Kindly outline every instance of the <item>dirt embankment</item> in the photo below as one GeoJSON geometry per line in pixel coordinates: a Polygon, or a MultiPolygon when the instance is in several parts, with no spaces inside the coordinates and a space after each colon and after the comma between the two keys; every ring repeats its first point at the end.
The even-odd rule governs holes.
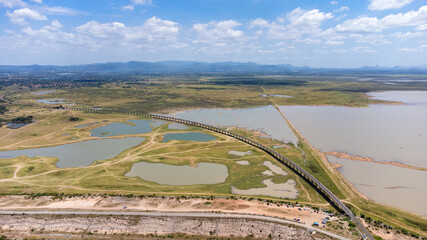
{"type": "Polygon", "coordinates": [[[195,236],[210,236],[210,239],[220,237],[231,237],[234,239],[240,239],[249,236],[256,239],[301,239],[301,235],[306,237],[303,239],[333,239],[332,237],[317,233],[310,232],[304,228],[273,222],[254,219],[236,218],[223,217],[219,218],[200,217],[166,216],[151,217],[145,216],[78,216],[68,215],[64,216],[34,215],[29,216],[15,215],[6,215],[2,217],[2,233],[14,238],[41,237],[53,239],[80,239],[84,238],[89,239],[115,239],[125,237],[139,237],[144,240],[147,235],[167,236],[172,239],[171,234],[183,233],[195,236]]]}
{"type": "Polygon", "coordinates": [[[65,198],[61,200],[53,200],[53,198],[48,196],[40,197],[33,199],[23,196],[0,196],[0,210],[48,210],[57,211],[61,210],[96,211],[138,211],[173,212],[212,212],[235,213],[263,215],[283,218],[292,220],[295,218],[300,219],[301,223],[311,225],[315,222],[321,222],[325,215],[322,211],[318,212],[308,208],[301,208],[301,210],[294,206],[281,205],[263,202],[255,200],[251,201],[239,199],[238,200],[217,198],[212,200],[198,198],[182,199],[170,197],[163,198],[159,197],[132,198],[120,197],[104,197],[98,196],[65,198]]]}

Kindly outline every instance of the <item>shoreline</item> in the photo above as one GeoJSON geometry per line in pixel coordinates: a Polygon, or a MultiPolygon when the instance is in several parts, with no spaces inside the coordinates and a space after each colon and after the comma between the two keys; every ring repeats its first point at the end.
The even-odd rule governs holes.
{"type": "MultiPolygon", "coordinates": [[[[180,113],[191,111],[203,110],[207,109],[230,110],[240,110],[247,109],[264,107],[269,106],[273,106],[274,108],[274,104],[268,104],[266,105],[256,105],[248,107],[199,107],[191,108],[193,107],[184,108],[186,107],[173,108],[154,112],[151,114],[167,115],[171,115],[171,116],[175,114],[180,113]]],[[[383,102],[378,102],[368,103],[365,105],[356,105],[358,106],[350,105],[327,104],[292,104],[278,105],[281,106],[312,106],[316,107],[321,106],[344,107],[355,108],[364,108],[369,107],[372,105],[408,105],[404,103],[396,101],[391,101],[379,100],[383,102]]],[[[377,100],[375,99],[369,99],[372,100],[377,100]]]]}
{"type": "Polygon", "coordinates": [[[401,163],[395,162],[379,161],[375,161],[371,158],[351,155],[345,152],[341,152],[333,151],[331,152],[323,152],[324,155],[329,155],[334,156],[340,158],[356,161],[370,162],[380,164],[390,165],[398,167],[422,171],[427,171],[427,168],[420,167],[416,166],[413,166],[401,163]]]}

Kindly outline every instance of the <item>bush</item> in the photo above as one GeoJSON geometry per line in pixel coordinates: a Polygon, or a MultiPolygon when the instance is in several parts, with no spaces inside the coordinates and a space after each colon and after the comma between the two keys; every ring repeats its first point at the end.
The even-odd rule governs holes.
{"type": "Polygon", "coordinates": [[[0,114],[3,114],[9,110],[4,106],[1,106],[0,104],[0,114]]]}
{"type": "Polygon", "coordinates": [[[20,116],[12,119],[11,122],[14,123],[31,123],[33,118],[33,116],[29,115],[31,116],[20,116]]]}
{"type": "Polygon", "coordinates": [[[76,122],[74,121],[78,121],[81,119],[78,117],[71,117],[70,116],[69,121],[76,122]]]}

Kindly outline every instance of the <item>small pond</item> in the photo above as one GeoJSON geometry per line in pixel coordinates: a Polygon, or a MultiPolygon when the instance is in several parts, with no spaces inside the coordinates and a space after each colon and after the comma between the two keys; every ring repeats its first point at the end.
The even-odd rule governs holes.
{"type": "Polygon", "coordinates": [[[91,136],[100,137],[106,137],[122,135],[133,134],[142,134],[146,133],[151,132],[153,128],[160,126],[166,122],[155,120],[128,120],[128,123],[117,122],[108,124],[108,125],[96,128],[91,130],[91,136]]]}
{"type": "Polygon", "coordinates": [[[278,95],[280,94],[271,95],[263,94],[260,96],[265,97],[274,97],[289,98],[293,98],[293,96],[283,95],[278,95]]]}
{"type": "Polygon", "coordinates": [[[284,176],[288,174],[283,170],[283,169],[278,166],[274,164],[270,161],[266,161],[262,164],[268,167],[271,171],[272,172],[279,175],[283,175],[284,176]]]}
{"type": "Polygon", "coordinates": [[[35,157],[39,156],[54,157],[58,158],[59,160],[56,164],[58,168],[77,167],[82,167],[87,166],[98,160],[108,159],[118,155],[123,151],[139,144],[145,140],[145,138],[139,137],[129,137],[131,138],[113,139],[108,139],[90,140],[82,142],[74,143],[51,147],[29,149],[8,151],[0,151],[0,159],[13,158],[21,156],[35,157]]]}
{"type": "Polygon", "coordinates": [[[242,165],[250,165],[250,162],[245,160],[241,160],[243,161],[236,161],[237,164],[242,165]]]}
{"type": "Polygon", "coordinates": [[[255,188],[244,190],[238,189],[232,186],[231,190],[233,194],[244,195],[259,195],[270,196],[280,198],[292,199],[296,199],[298,195],[298,191],[295,187],[295,181],[291,179],[284,183],[277,184],[273,183],[271,179],[267,179],[262,182],[268,187],[260,188],[255,188]]]}
{"type": "Polygon", "coordinates": [[[42,95],[55,92],[57,91],[43,91],[39,92],[31,93],[34,95],[42,95]]]}
{"type": "Polygon", "coordinates": [[[172,140],[194,141],[205,142],[206,142],[218,139],[217,138],[208,134],[197,132],[188,132],[184,133],[173,133],[165,134],[163,138],[163,143],[168,142],[172,140]]]}
{"type": "Polygon", "coordinates": [[[68,100],[62,99],[40,99],[42,100],[37,100],[38,103],[51,104],[74,104],[71,102],[66,101],[68,100]]]}
{"type": "Polygon", "coordinates": [[[245,152],[230,150],[232,151],[230,151],[227,153],[231,155],[242,156],[249,155],[253,155],[253,153],[249,150],[245,152]]]}
{"type": "Polygon", "coordinates": [[[9,129],[18,129],[27,125],[32,124],[30,123],[8,123],[4,125],[8,126],[9,129]]]}
{"type": "Polygon", "coordinates": [[[191,167],[187,165],[183,166],[179,166],[160,163],[154,163],[141,162],[133,164],[131,170],[125,175],[129,177],[139,177],[144,180],[154,182],[165,185],[185,185],[208,184],[215,184],[224,182],[228,176],[228,170],[225,165],[213,163],[200,163],[195,167],[191,167]]]}

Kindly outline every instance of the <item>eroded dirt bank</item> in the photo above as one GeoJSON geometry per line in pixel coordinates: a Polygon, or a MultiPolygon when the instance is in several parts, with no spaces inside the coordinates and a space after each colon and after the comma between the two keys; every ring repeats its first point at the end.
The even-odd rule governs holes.
{"type": "Polygon", "coordinates": [[[154,215],[150,216],[132,215],[134,216],[114,215],[72,215],[67,213],[66,215],[24,215],[20,214],[12,215],[1,215],[1,229],[2,233],[14,238],[39,237],[55,238],[59,239],[88,238],[121,238],[124,236],[146,236],[152,234],[165,237],[170,234],[184,233],[188,235],[197,235],[202,236],[239,238],[248,237],[262,239],[345,239],[340,237],[336,238],[330,235],[326,235],[318,231],[292,224],[288,224],[280,220],[272,221],[264,217],[247,216],[243,215],[231,216],[231,214],[205,214],[205,216],[201,213],[188,216],[175,214],[174,216],[158,216],[154,215]]]}
{"type": "Polygon", "coordinates": [[[38,197],[33,199],[27,196],[15,196],[0,196],[0,211],[21,210],[44,210],[59,211],[63,210],[90,211],[141,211],[164,212],[211,212],[238,213],[262,215],[277,217],[293,220],[295,218],[300,219],[300,223],[306,224],[310,226],[315,222],[321,222],[325,215],[322,211],[317,212],[308,208],[301,208],[301,210],[294,206],[283,204],[275,204],[263,202],[255,200],[250,201],[241,199],[229,199],[217,198],[210,200],[198,198],[191,198],[187,199],[172,197],[146,197],[142,198],[136,197],[131,198],[127,197],[96,196],[74,197],[59,199],[55,199],[49,196],[38,197]]]}

